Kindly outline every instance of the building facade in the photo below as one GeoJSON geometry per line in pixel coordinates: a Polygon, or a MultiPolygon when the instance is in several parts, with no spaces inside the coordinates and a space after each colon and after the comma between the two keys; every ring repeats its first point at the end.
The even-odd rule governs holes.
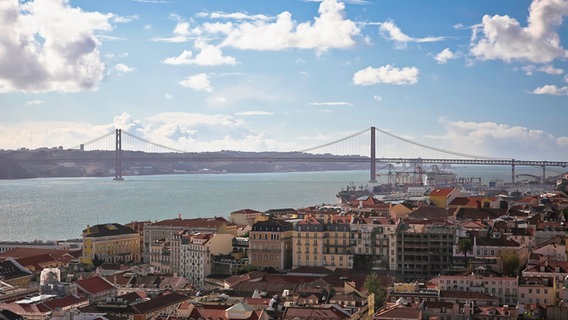
{"type": "Polygon", "coordinates": [[[140,241],[139,234],[131,228],[115,223],[111,224],[101,224],[93,226],[88,226],[83,232],[83,253],[80,262],[93,265],[94,260],[100,260],[109,263],[135,263],[140,261],[140,241]]]}
{"type": "Polygon", "coordinates": [[[396,234],[397,241],[396,244],[397,265],[396,274],[399,280],[404,282],[426,280],[451,268],[452,262],[454,238],[455,238],[455,226],[447,225],[443,223],[421,222],[408,222],[399,224],[396,234]]]}
{"type": "Polygon", "coordinates": [[[281,220],[267,219],[269,220],[256,222],[252,227],[249,237],[249,261],[251,265],[261,268],[266,268],[271,267],[277,270],[289,270],[292,266],[292,245],[293,229],[292,224],[281,220]]]}

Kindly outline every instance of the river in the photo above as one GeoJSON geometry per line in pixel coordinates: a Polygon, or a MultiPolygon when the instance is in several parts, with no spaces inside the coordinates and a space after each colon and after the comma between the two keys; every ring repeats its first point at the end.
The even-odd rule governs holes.
{"type": "MultiPolygon", "coordinates": [[[[230,212],[247,208],[262,211],[279,208],[299,208],[312,205],[337,203],[336,193],[349,184],[368,185],[369,171],[354,171],[232,174],[203,174],[144,176],[127,176],[124,181],[115,181],[108,177],[98,178],[46,178],[15,180],[0,180],[0,241],[50,240],[80,238],[81,232],[86,226],[104,223],[127,223],[133,221],[158,220],[174,218],[180,214],[184,218],[223,216],[228,218],[230,212]]],[[[469,177],[482,177],[485,184],[493,178],[510,179],[510,168],[472,168],[456,169],[458,176],[469,177]]]]}

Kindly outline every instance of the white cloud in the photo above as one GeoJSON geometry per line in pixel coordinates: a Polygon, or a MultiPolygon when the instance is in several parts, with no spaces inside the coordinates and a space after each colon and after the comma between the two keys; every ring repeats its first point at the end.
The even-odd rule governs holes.
{"type": "MultiPolygon", "coordinates": [[[[84,146],[86,150],[102,149],[107,150],[114,148],[114,129],[119,128],[126,132],[155,143],[179,150],[194,152],[229,150],[252,151],[282,151],[297,150],[288,142],[278,142],[271,138],[265,133],[251,130],[246,127],[243,119],[233,116],[218,114],[207,114],[178,112],[176,113],[160,113],[145,119],[138,120],[128,113],[123,113],[115,117],[111,123],[99,125],[89,123],[63,122],[25,122],[12,125],[0,125],[0,145],[7,149],[16,149],[22,147],[33,148],[62,146],[66,148],[77,148],[81,144],[103,136],[109,134],[108,139],[103,139],[90,145],[84,146]]],[[[140,150],[140,143],[136,144],[133,139],[123,134],[122,144],[124,150],[140,150]]],[[[149,151],[155,152],[156,148],[152,147],[149,151]]]]}
{"type": "Polygon", "coordinates": [[[553,95],[564,96],[568,95],[568,86],[560,87],[558,87],[554,85],[545,85],[537,88],[532,91],[533,94],[542,95],[553,95]]]}
{"type": "Polygon", "coordinates": [[[533,160],[563,160],[568,151],[568,145],[563,143],[567,137],[556,137],[551,134],[541,130],[518,126],[513,126],[491,122],[446,121],[442,120],[442,124],[445,128],[446,132],[441,138],[444,145],[443,149],[482,156],[490,156],[508,159],[533,160]]]}
{"type": "Polygon", "coordinates": [[[369,66],[365,69],[360,70],[355,73],[353,77],[353,83],[356,85],[371,85],[381,83],[402,85],[409,84],[415,84],[418,80],[419,70],[415,67],[411,67],[397,68],[390,65],[386,65],[378,68],[373,68],[369,66]]]}
{"type": "Polygon", "coordinates": [[[273,20],[273,18],[262,14],[252,15],[242,12],[227,13],[219,11],[215,12],[209,13],[202,12],[197,15],[199,17],[215,19],[222,19],[241,20],[245,20],[264,21],[273,20]]]}
{"type": "Polygon", "coordinates": [[[387,39],[395,42],[397,48],[402,48],[406,47],[407,43],[412,42],[418,43],[437,42],[441,41],[445,39],[445,37],[431,37],[417,38],[411,37],[402,32],[394,23],[393,21],[387,21],[380,24],[379,30],[383,37],[387,39]]]}
{"type": "Polygon", "coordinates": [[[135,71],[137,69],[128,66],[125,64],[120,63],[116,65],[115,66],[115,70],[121,75],[135,71]]]}
{"type": "MultiPolygon", "coordinates": [[[[180,43],[188,41],[191,34],[190,30],[189,29],[189,23],[185,21],[181,20],[180,19],[176,25],[173,31],[173,35],[171,37],[159,38],[152,38],[153,41],[161,42],[180,43]]],[[[175,15],[174,18],[178,18],[175,15]]]]}
{"type": "Polygon", "coordinates": [[[546,65],[538,68],[537,70],[548,74],[555,75],[560,75],[564,73],[564,71],[563,69],[555,68],[554,66],[550,65],[546,65]]]}
{"type": "Polygon", "coordinates": [[[290,12],[283,12],[279,14],[274,22],[268,22],[264,20],[258,20],[236,24],[222,43],[222,46],[229,46],[244,50],[271,50],[275,51],[291,48],[314,49],[319,53],[336,48],[348,48],[355,45],[354,37],[359,34],[360,30],[354,22],[344,18],[344,11],[345,5],[334,0],[323,0],[320,5],[318,12],[319,16],[314,18],[313,22],[306,22],[298,23],[293,20],[290,12]]]}
{"type": "Polygon", "coordinates": [[[382,96],[376,95],[373,96],[373,100],[375,100],[377,102],[381,102],[382,100],[382,96]]]}
{"type": "Polygon", "coordinates": [[[31,100],[26,102],[26,106],[38,105],[43,104],[43,101],[41,100],[31,100]]]}
{"type": "Polygon", "coordinates": [[[200,73],[195,75],[186,77],[185,79],[179,82],[179,84],[183,87],[190,88],[197,91],[201,91],[212,92],[213,90],[210,83],[208,75],[204,73],[200,73]]]}
{"type": "Polygon", "coordinates": [[[313,102],[309,103],[310,105],[317,106],[353,106],[353,104],[349,102],[337,101],[339,102],[313,102]]]}
{"type": "Polygon", "coordinates": [[[557,30],[562,23],[563,17],[568,15],[568,2],[560,0],[534,0],[529,8],[528,25],[524,27],[515,19],[508,16],[502,16],[496,15],[492,16],[486,15],[482,18],[482,23],[474,27],[471,42],[471,54],[481,60],[502,60],[508,62],[515,60],[528,61],[536,63],[547,63],[559,58],[567,57],[567,51],[562,48],[557,30]]]}
{"type": "Polygon", "coordinates": [[[439,53],[435,56],[435,60],[440,64],[444,64],[448,61],[455,58],[455,54],[448,48],[445,48],[444,50],[439,53]]]}
{"type": "Polygon", "coordinates": [[[237,62],[235,58],[230,56],[224,56],[222,50],[218,47],[201,42],[196,42],[195,47],[201,51],[194,57],[192,51],[184,50],[178,57],[171,57],[164,60],[163,62],[167,64],[174,65],[193,65],[208,66],[231,65],[235,65],[237,62]]]}
{"type": "Polygon", "coordinates": [[[164,92],[164,98],[168,100],[172,100],[173,99],[173,95],[170,93],[166,92],[165,94],[164,92]]]}
{"type": "Polygon", "coordinates": [[[97,12],[89,12],[71,7],[67,0],[39,0],[24,2],[13,0],[5,0],[0,3],[0,81],[0,92],[12,92],[16,91],[27,92],[74,92],[95,89],[105,74],[105,67],[100,58],[99,50],[100,42],[95,34],[100,31],[111,31],[111,26],[109,21],[113,18],[113,14],[104,14],[97,12]]]}
{"type": "Polygon", "coordinates": [[[247,111],[243,112],[239,112],[235,113],[235,115],[242,116],[260,116],[271,115],[275,114],[273,112],[261,111],[247,111]]]}

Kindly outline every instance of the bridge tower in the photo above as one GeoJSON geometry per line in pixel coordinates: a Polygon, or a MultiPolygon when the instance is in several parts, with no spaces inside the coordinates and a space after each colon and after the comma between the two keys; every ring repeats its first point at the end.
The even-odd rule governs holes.
{"type": "Polygon", "coordinates": [[[122,171],[122,156],[121,135],[121,129],[116,129],[115,132],[115,176],[112,180],[123,180],[122,171]]]}
{"type": "Polygon", "coordinates": [[[377,129],[373,126],[372,128],[371,126],[371,132],[370,153],[370,181],[368,181],[372,183],[377,182],[376,177],[376,158],[375,129],[377,129]]]}

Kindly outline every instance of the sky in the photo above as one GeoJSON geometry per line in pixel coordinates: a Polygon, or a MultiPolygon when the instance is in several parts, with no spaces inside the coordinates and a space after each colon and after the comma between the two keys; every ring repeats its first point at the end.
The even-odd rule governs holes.
{"type": "Polygon", "coordinates": [[[463,1],[357,0],[223,0],[193,1],[183,0],[1,0],[0,11],[0,149],[77,146],[119,128],[159,144],[186,151],[296,151],[333,141],[373,126],[403,138],[439,148],[469,154],[528,160],[567,160],[568,152],[568,46],[568,0],[463,1]]]}

